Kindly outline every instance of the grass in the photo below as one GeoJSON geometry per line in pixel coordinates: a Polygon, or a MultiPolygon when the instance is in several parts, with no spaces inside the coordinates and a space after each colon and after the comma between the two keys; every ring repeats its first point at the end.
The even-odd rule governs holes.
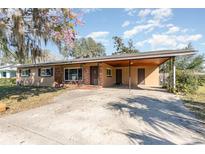
{"type": "Polygon", "coordinates": [[[4,85],[0,85],[0,102],[6,104],[8,109],[4,112],[0,113],[0,116],[7,114],[15,113],[18,112],[41,106],[52,102],[52,98],[62,93],[65,89],[59,89],[51,87],[40,87],[22,86],[18,86],[11,84],[2,84],[4,85]]]}
{"type": "Polygon", "coordinates": [[[185,106],[189,108],[191,111],[195,113],[196,117],[197,117],[202,120],[205,120],[205,83],[204,85],[199,87],[199,88],[196,92],[195,94],[189,94],[183,97],[184,103],[185,101],[185,106]]]}

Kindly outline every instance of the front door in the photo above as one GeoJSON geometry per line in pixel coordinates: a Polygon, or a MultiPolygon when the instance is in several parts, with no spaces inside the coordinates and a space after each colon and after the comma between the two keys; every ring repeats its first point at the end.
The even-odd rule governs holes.
{"type": "Polygon", "coordinates": [[[138,84],[144,85],[145,83],[145,69],[143,68],[139,68],[138,71],[138,84]]]}
{"type": "Polygon", "coordinates": [[[93,85],[98,85],[98,66],[91,66],[90,69],[90,84],[93,85]]]}
{"type": "Polygon", "coordinates": [[[121,85],[122,83],[122,69],[116,69],[116,83],[117,85],[121,85]]]}

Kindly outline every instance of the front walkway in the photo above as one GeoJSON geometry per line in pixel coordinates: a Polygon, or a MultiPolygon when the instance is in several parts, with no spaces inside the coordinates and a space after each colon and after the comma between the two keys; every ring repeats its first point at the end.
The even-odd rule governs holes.
{"type": "Polygon", "coordinates": [[[205,143],[204,133],[205,133],[204,125],[200,122],[184,107],[182,103],[175,95],[154,89],[142,90],[132,90],[111,88],[103,88],[101,89],[91,89],[89,90],[83,89],[68,91],[52,100],[56,103],[47,105],[34,109],[8,116],[0,118],[0,144],[200,144],[205,143]]]}

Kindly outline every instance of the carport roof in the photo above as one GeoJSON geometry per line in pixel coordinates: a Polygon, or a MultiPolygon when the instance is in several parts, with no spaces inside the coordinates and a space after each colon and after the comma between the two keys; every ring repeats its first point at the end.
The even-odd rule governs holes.
{"type": "Polygon", "coordinates": [[[35,64],[21,65],[17,66],[20,68],[30,67],[41,66],[50,66],[54,65],[73,64],[77,64],[88,63],[105,62],[118,61],[133,60],[152,59],[169,58],[179,56],[192,55],[196,53],[196,50],[161,50],[157,51],[141,52],[134,54],[128,54],[116,55],[100,57],[92,58],[84,58],[67,60],[61,61],[57,61],[42,63],[35,64]]]}

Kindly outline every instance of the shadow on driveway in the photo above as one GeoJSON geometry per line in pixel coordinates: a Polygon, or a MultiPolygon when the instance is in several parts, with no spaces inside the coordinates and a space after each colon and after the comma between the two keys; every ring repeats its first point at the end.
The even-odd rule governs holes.
{"type": "MultiPolygon", "coordinates": [[[[144,123],[151,127],[157,133],[153,133],[153,131],[148,131],[148,129],[143,130],[143,132],[139,132],[132,130],[127,130],[127,133],[120,132],[125,135],[129,138],[132,143],[136,142],[140,144],[173,144],[175,143],[165,137],[164,138],[158,134],[162,134],[165,136],[166,133],[175,136],[183,135],[181,134],[185,129],[187,134],[189,131],[201,134],[205,132],[204,128],[197,119],[193,118],[193,116],[183,105],[179,100],[165,100],[154,98],[147,96],[142,96],[138,95],[140,96],[135,96],[131,98],[121,98],[122,101],[118,102],[112,102],[108,104],[108,109],[114,110],[118,111],[122,113],[128,113],[129,116],[136,119],[142,119],[144,123]]],[[[203,140],[198,142],[186,143],[189,144],[200,144],[205,142],[203,140]]]]}

